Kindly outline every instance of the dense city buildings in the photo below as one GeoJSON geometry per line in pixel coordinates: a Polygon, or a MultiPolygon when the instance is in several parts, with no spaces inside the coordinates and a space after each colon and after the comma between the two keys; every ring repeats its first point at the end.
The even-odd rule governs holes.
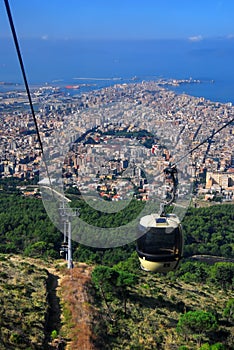
{"type": "MultiPolygon", "coordinates": [[[[132,186],[138,187],[138,197],[147,200],[153,191],[157,191],[161,180],[159,174],[168,162],[179,162],[178,167],[185,176],[181,176],[183,184],[199,179],[200,193],[220,191],[229,200],[233,199],[234,177],[234,156],[233,152],[234,122],[214,136],[215,131],[233,118],[234,108],[230,103],[223,104],[183,94],[177,94],[170,90],[170,85],[176,85],[184,82],[174,80],[170,81],[159,80],[155,82],[147,82],[115,85],[78,94],[79,86],[67,89],[49,86],[33,88],[32,93],[33,102],[46,157],[52,176],[60,172],[65,185],[76,187],[85,192],[99,191],[99,196],[105,196],[113,200],[124,198],[132,191],[130,183],[126,179],[130,177],[134,180],[132,186]],[[209,137],[207,141],[189,156],[180,161],[184,154],[209,137]]],[[[0,92],[0,115],[2,127],[0,133],[0,178],[16,177],[22,180],[36,180],[40,169],[41,153],[26,94],[21,91],[0,92]]],[[[187,83],[202,83],[192,81],[187,83]]]]}

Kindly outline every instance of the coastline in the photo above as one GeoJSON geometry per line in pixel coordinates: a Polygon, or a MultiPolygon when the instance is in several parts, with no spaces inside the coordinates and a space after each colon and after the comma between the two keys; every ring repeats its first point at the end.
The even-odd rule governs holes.
{"type": "MultiPolygon", "coordinates": [[[[54,79],[50,81],[42,83],[37,82],[30,84],[31,91],[32,90],[40,88],[49,87],[60,89],[66,93],[68,93],[68,89],[70,95],[76,95],[104,88],[108,88],[117,84],[127,84],[136,83],[153,82],[164,88],[172,91],[178,94],[185,94],[194,97],[205,98],[203,99],[218,103],[227,104],[234,104],[234,86],[232,87],[234,83],[230,81],[209,79],[187,78],[168,78],[152,76],[142,77],[132,76],[134,77],[108,77],[104,78],[90,77],[79,77],[68,79],[54,79]],[[74,80],[82,82],[74,85],[74,80]]],[[[22,83],[7,81],[0,81],[0,93],[7,93],[11,91],[24,91],[25,87],[22,83]]]]}

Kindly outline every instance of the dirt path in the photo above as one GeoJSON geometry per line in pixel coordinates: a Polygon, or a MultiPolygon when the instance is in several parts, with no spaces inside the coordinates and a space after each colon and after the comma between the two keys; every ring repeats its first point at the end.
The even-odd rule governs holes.
{"type": "Polygon", "coordinates": [[[66,350],[95,350],[94,339],[91,328],[95,313],[95,308],[92,306],[89,292],[91,279],[91,268],[85,264],[78,264],[72,270],[68,270],[66,275],[62,280],[60,293],[62,301],[65,302],[64,308],[65,306],[64,320],[63,318],[64,325],[62,330],[68,332],[67,336],[71,339],[67,345],[66,350]]]}
{"type": "Polygon", "coordinates": [[[38,267],[46,269],[49,273],[47,285],[48,294],[49,310],[46,333],[47,331],[48,344],[47,349],[66,350],[98,350],[94,345],[94,337],[92,333],[92,325],[96,312],[89,293],[91,281],[91,274],[92,268],[86,264],[77,263],[73,269],[68,270],[64,261],[58,262],[56,267],[51,263],[47,263],[37,259],[29,258],[22,258],[18,256],[11,256],[10,259],[16,261],[22,260],[38,267]],[[58,330],[59,336],[50,342],[50,336],[53,330],[58,330]]]}
{"type": "Polygon", "coordinates": [[[194,255],[189,258],[195,260],[202,262],[204,262],[208,264],[214,264],[218,262],[224,262],[229,263],[227,262],[233,263],[234,261],[234,259],[230,258],[221,257],[217,256],[205,255],[194,255]]]}

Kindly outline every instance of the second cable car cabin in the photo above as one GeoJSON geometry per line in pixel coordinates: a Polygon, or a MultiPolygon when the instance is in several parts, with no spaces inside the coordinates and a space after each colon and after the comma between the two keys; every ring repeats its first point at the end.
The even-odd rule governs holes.
{"type": "Polygon", "coordinates": [[[168,214],[164,216],[160,216],[159,214],[151,214],[141,218],[139,227],[140,231],[145,232],[137,241],[137,252],[141,264],[141,268],[146,271],[159,272],[165,273],[177,268],[182,257],[184,244],[181,225],[180,221],[175,214],[168,214]]]}

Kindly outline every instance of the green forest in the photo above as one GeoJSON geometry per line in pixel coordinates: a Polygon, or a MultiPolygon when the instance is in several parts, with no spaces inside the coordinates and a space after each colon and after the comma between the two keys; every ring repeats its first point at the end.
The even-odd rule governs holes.
{"type": "MultiPolygon", "coordinates": [[[[29,256],[45,258],[58,258],[62,239],[62,235],[53,224],[48,217],[44,208],[41,200],[37,198],[26,198],[18,193],[7,193],[0,191],[0,232],[1,236],[0,249],[0,253],[15,253],[29,256]]],[[[234,258],[234,213],[232,204],[224,204],[201,208],[190,208],[187,213],[182,223],[185,241],[184,257],[186,258],[195,254],[202,254],[215,255],[230,258],[234,258]]],[[[141,211],[144,203],[133,199],[126,209],[114,214],[102,213],[93,209],[84,200],[74,200],[71,206],[80,208],[80,216],[84,221],[91,222],[95,222],[95,226],[106,227],[122,225],[132,219],[141,211]]],[[[135,243],[119,248],[102,250],[101,251],[81,246],[74,243],[74,257],[86,261],[91,261],[95,263],[102,261],[110,265],[128,257],[135,251],[135,243]]]]}
{"type": "MultiPolygon", "coordinates": [[[[233,297],[234,273],[234,232],[233,224],[234,218],[233,204],[223,204],[202,208],[190,208],[182,222],[185,241],[184,258],[179,269],[166,275],[147,273],[140,269],[134,242],[125,246],[111,249],[95,249],[73,242],[73,262],[84,262],[93,267],[91,284],[89,288],[95,307],[100,313],[93,325],[96,349],[127,349],[175,349],[232,350],[234,343],[234,301],[233,297]],[[211,256],[209,265],[193,255],[207,255],[211,256]],[[221,261],[216,257],[222,257],[221,261]]],[[[2,258],[1,267],[5,266],[5,271],[1,269],[1,298],[9,297],[13,275],[8,277],[5,256],[20,256],[41,259],[55,265],[61,260],[59,253],[63,237],[62,233],[54,227],[46,213],[40,198],[27,198],[18,193],[6,193],[3,189],[0,193],[0,232],[1,236],[0,251],[2,258]]],[[[80,215],[85,220],[95,221],[98,225],[107,227],[111,224],[117,225],[131,218],[134,213],[140,212],[144,204],[136,200],[132,201],[126,210],[116,214],[112,222],[109,214],[103,214],[89,207],[87,203],[77,198],[72,202],[72,206],[80,208],[80,215]]],[[[11,304],[7,317],[13,329],[17,328],[17,332],[13,333],[10,344],[22,341],[23,333],[10,321],[12,314],[17,320],[11,304]]],[[[23,283],[21,277],[24,271],[30,275],[33,270],[27,265],[18,268],[19,287],[15,287],[16,298],[20,298],[23,283]]],[[[29,286],[24,288],[26,295],[37,297],[37,292],[29,275],[29,286]],[[26,288],[31,288],[29,293],[26,288]]],[[[5,328],[4,339],[8,337],[6,319],[2,317],[1,326],[5,328]]],[[[47,275],[44,271],[38,280],[38,285],[45,282],[47,275]]],[[[42,330],[43,324],[41,317],[37,326],[42,330]]],[[[34,347],[27,345],[29,349],[43,349],[39,345],[34,347]]],[[[30,333],[27,337],[27,344],[30,344],[30,333]]],[[[41,343],[44,336],[40,333],[41,343]]],[[[15,348],[24,349],[23,345],[15,348]]],[[[41,306],[47,309],[42,301],[41,306]]],[[[35,314],[35,307],[31,310],[35,314]]],[[[30,328],[31,321],[27,321],[30,328]]]]}

